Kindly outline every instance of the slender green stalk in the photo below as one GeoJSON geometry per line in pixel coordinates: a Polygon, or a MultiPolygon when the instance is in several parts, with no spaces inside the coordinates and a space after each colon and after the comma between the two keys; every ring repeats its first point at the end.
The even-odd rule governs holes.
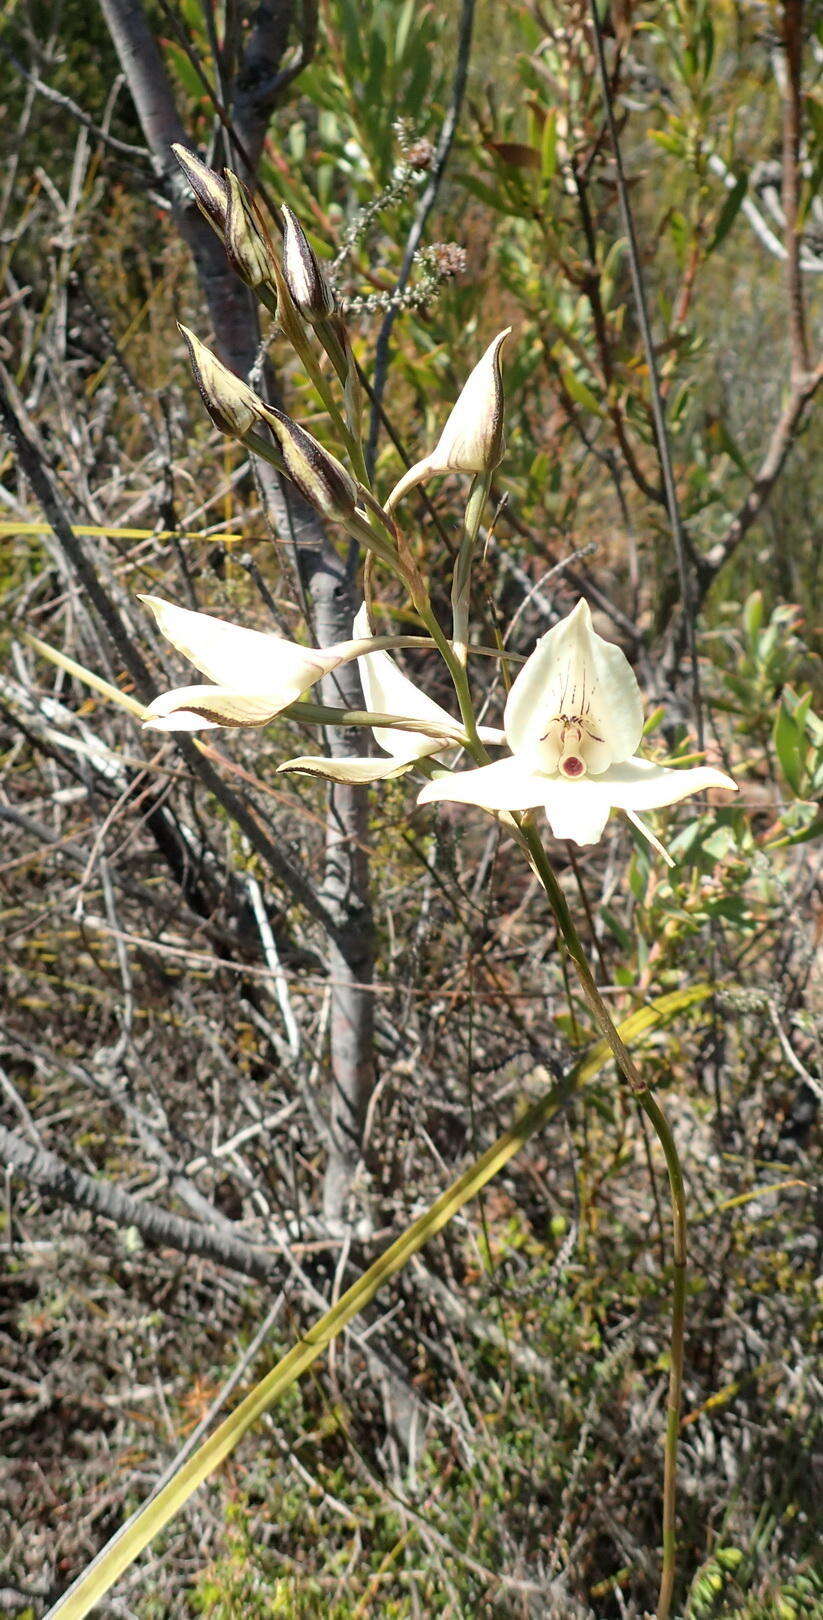
{"type": "Polygon", "coordinates": [[[518,823],[520,840],[552,906],[562,938],[575,965],[581,987],[596,1024],[614,1056],[617,1066],[650,1122],[664,1154],[668,1174],[672,1214],[673,1246],[673,1287],[666,1433],[665,1437],[662,1527],[662,1570],[656,1620],[669,1620],[676,1567],[676,1478],[683,1374],[687,1247],[687,1237],[684,1178],[674,1137],[666,1114],[642,1078],[597,989],[568,905],[535,828],[525,817],[518,823]]]}
{"type": "Polygon", "coordinates": [[[468,741],[468,748],[477,763],[488,763],[489,756],[479,737],[469,682],[465,666],[442,629],[430,605],[417,602],[417,611],[441,654],[449,670],[458,700],[461,716],[468,741]]]}
{"type": "MultiPolygon", "coordinates": [[[[352,432],[335,398],[334,393],[316,357],[306,334],[290,328],[290,339],[308,376],[344,443],[357,477],[366,487],[370,488],[370,482],[364,458],[362,444],[357,435],[352,432]]],[[[257,293],[260,300],[274,317],[278,318],[278,304],[275,296],[270,289],[260,288],[257,293]]]]}
{"type": "Polygon", "coordinates": [[[289,718],[313,724],[365,727],[369,729],[394,728],[400,727],[410,733],[444,739],[443,741],[466,746],[466,738],[458,722],[450,727],[426,720],[415,720],[404,716],[367,710],[353,710],[301,701],[293,702],[283,713],[289,718]]]}
{"type": "Polygon", "coordinates": [[[477,475],[473,480],[465,511],[463,533],[453,575],[452,592],[453,625],[452,639],[455,655],[464,667],[466,663],[470,599],[471,567],[483,512],[491,485],[492,476],[490,472],[483,475],[477,475]]]}

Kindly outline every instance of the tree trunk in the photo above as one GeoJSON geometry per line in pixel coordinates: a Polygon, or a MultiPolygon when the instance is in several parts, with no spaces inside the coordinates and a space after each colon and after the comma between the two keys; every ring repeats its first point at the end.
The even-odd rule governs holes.
{"type": "MultiPolygon", "coordinates": [[[[364,789],[337,783],[330,788],[323,898],[337,921],[337,938],[329,940],[328,963],[332,996],[330,1047],[333,1143],[325,1181],[324,1212],[331,1221],[342,1219],[359,1155],[366,1110],[373,1083],[373,1007],[370,987],[374,955],[374,936],[369,894],[367,797],[364,789]]],[[[175,223],[191,252],[221,357],[235,371],[247,377],[260,345],[257,307],[250,293],[230,267],[221,244],[193,201],[170,149],[173,142],[189,144],[155,36],[139,0],[100,0],[160,181],[171,202],[175,223]]],[[[316,513],[263,461],[257,464],[262,494],[277,531],[298,541],[293,553],[315,620],[313,630],[321,647],[351,636],[356,603],[354,577],[331,544],[316,513]]],[[[279,66],[289,38],[292,6],[265,0],[258,10],[230,98],[239,115],[236,133],[242,154],[241,172],[257,165],[272,111],[283,81],[279,66]]],[[[325,682],[324,701],[363,706],[356,665],[349,665],[325,682]]],[[[350,730],[327,728],[327,743],[335,756],[358,755],[363,737],[350,730]]],[[[302,52],[306,60],[314,42],[305,34],[302,52]]],[[[303,14],[311,23],[312,7],[306,6],[303,14]]],[[[268,378],[275,402],[274,378],[268,378]]]]}
{"type": "MultiPolygon", "coordinates": [[[[367,790],[343,784],[331,785],[326,830],[326,863],[322,899],[337,920],[339,933],[327,954],[331,986],[330,1050],[331,1058],[331,1141],[324,1185],[324,1213],[329,1223],[338,1223],[344,1218],[351,1185],[359,1159],[367,1108],[373,1084],[373,1003],[374,929],[369,894],[367,790]]],[[[343,562],[337,557],[326,557],[314,571],[309,585],[319,643],[325,646],[351,635],[352,580],[343,562]]],[[[347,664],[327,677],[322,684],[323,702],[353,706],[363,701],[356,664],[347,664]]],[[[327,739],[331,754],[340,757],[362,753],[362,733],[356,728],[327,728],[327,739]]]]}

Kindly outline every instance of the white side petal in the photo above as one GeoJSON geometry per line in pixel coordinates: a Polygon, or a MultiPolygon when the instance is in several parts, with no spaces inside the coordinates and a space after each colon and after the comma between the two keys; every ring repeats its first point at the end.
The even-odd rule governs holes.
{"type": "MultiPolygon", "coordinates": [[[[411,719],[446,726],[452,731],[457,723],[447,711],[429,697],[399,669],[393,658],[386,651],[378,651],[358,658],[358,663],[366,709],[375,713],[404,715],[411,719]]],[[[398,759],[411,760],[437,752],[445,744],[396,728],[374,727],[373,735],[380,748],[398,759]]],[[[354,638],[370,637],[367,611],[364,604],[358,612],[353,627],[354,638]]]]}
{"type": "Polygon", "coordinates": [[[392,758],[377,759],[365,758],[332,758],[324,756],[300,756],[280,764],[277,768],[278,773],[291,772],[319,778],[357,784],[367,784],[388,779],[402,774],[410,768],[409,763],[392,758]]]}
{"type": "Polygon", "coordinates": [[[491,811],[501,810],[520,811],[544,804],[550,779],[534,770],[530,763],[515,756],[476,769],[444,776],[426,784],[418,797],[418,804],[440,801],[474,804],[491,811]]]}
{"type": "Polygon", "coordinates": [[[271,696],[235,691],[215,685],[200,685],[176,689],[157,697],[147,708],[144,728],[162,731],[191,731],[221,727],[259,727],[268,723],[285,705],[271,696]]]}
{"type": "MultiPolygon", "coordinates": [[[[589,772],[598,775],[612,762],[628,759],[635,751],[642,735],[643,719],[641,695],[633,671],[621,649],[598,635],[593,629],[588,604],[581,598],[574,610],[543,636],[515,680],[508,697],[503,721],[510,747],[515,752],[538,745],[545,738],[553,720],[560,715],[581,717],[584,723],[581,753],[585,760],[587,738],[591,744],[589,772]]],[[[547,768],[555,762],[556,745],[552,759],[543,761],[547,768]]]]}
{"type": "Polygon", "coordinates": [[[694,793],[713,787],[736,791],[736,786],[731,779],[712,767],[700,767],[679,771],[657,765],[651,761],[633,759],[612,766],[598,777],[585,777],[570,781],[561,777],[553,778],[543,800],[554,836],[589,845],[599,840],[612,807],[633,811],[649,810],[679,801],[694,793]]]}
{"type": "Polygon", "coordinates": [[[246,629],[210,615],[181,608],[158,597],[145,595],[140,598],[150,609],[161,632],[181,654],[208,678],[233,690],[276,693],[282,685],[290,691],[289,702],[306,690],[329,668],[337,662],[333,652],[325,653],[306,648],[273,634],[246,629]]]}
{"type": "MultiPolygon", "coordinates": [[[[718,788],[733,792],[737,792],[737,785],[731,778],[713,767],[703,766],[685,769],[673,769],[640,759],[632,759],[613,766],[591,785],[602,787],[612,805],[626,810],[643,811],[679,802],[687,797],[710,788],[718,788]]],[[[578,785],[570,784],[573,789],[578,785]]]]}

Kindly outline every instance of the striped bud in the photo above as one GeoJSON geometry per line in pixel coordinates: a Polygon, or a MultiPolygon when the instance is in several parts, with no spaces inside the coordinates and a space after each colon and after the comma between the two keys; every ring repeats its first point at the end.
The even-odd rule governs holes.
{"type": "Polygon", "coordinates": [[[185,326],[178,325],[188,349],[193,374],[208,414],[219,431],[230,436],[241,438],[267,417],[266,407],[248,384],[222,364],[210,350],[185,326]]]}
{"type": "Polygon", "coordinates": [[[223,178],[204,163],[194,154],[179,144],[174,144],[171,149],[187,180],[200,209],[219,236],[223,238],[229,197],[228,186],[223,178]]]}
{"type": "Polygon", "coordinates": [[[278,444],[289,476],[305,499],[323,515],[334,520],[345,522],[354,515],[360,487],[345,467],[310,434],[283,413],[271,407],[266,407],[266,420],[278,444]]]}
{"type": "Polygon", "coordinates": [[[290,208],[284,204],[282,208],[283,222],[283,239],[282,262],[283,274],[295,305],[302,315],[311,322],[325,320],[335,311],[335,297],[301,225],[290,208]]]}
{"type": "Polygon", "coordinates": [[[225,170],[228,193],[224,239],[226,254],[232,266],[244,282],[252,288],[271,284],[273,252],[257,209],[248,190],[232,171],[225,170]]]}

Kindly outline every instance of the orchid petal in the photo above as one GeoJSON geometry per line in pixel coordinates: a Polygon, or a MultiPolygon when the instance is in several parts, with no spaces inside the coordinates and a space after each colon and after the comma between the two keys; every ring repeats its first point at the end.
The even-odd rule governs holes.
{"type": "Polygon", "coordinates": [[[607,794],[603,793],[598,779],[587,777],[573,781],[559,776],[546,782],[543,802],[548,821],[554,837],[584,845],[596,844],[602,837],[612,806],[607,794]]]}
{"type": "Polygon", "coordinates": [[[579,740],[579,752],[590,775],[599,776],[614,762],[627,759],[635,752],[643,731],[643,713],[639,686],[622,649],[600,637],[593,629],[589,606],[582,598],[574,610],[544,635],[513,683],[506,705],[504,724],[509,745],[515,753],[542,745],[541,766],[550,772],[556,769],[560,755],[561,717],[574,717],[581,723],[571,731],[579,740]]]}
{"type": "MultiPolygon", "coordinates": [[[[513,756],[476,769],[439,777],[425,785],[418,797],[418,804],[440,801],[474,804],[491,811],[523,811],[544,803],[548,789],[553,785],[552,779],[535,770],[532,762],[521,757],[513,756]]],[[[574,784],[575,791],[580,784],[574,784]]]]}
{"type": "Polygon", "coordinates": [[[511,331],[509,326],[494,338],[471,372],[445,424],[434,450],[407,470],[385,502],[385,511],[390,513],[406,493],[431,475],[455,471],[476,474],[490,474],[501,461],[505,445],[503,412],[504,404],[501,365],[501,350],[511,331]]]}
{"type": "Polygon", "coordinates": [[[295,700],[340,660],[334,648],[324,652],[303,647],[275,634],[246,629],[208,614],[182,608],[150,594],[140,598],[150,609],[161,632],[181,654],[206,676],[232,690],[259,694],[286,691],[285,703],[295,700]]]}
{"type": "Polygon", "coordinates": [[[591,785],[602,786],[613,806],[627,810],[642,811],[677,803],[694,794],[713,787],[736,793],[738,785],[728,776],[714,767],[702,766],[685,769],[672,769],[648,760],[634,758],[614,765],[591,785]]]}
{"type": "Polygon", "coordinates": [[[160,731],[193,731],[229,727],[262,727],[293,700],[288,695],[283,698],[257,693],[240,692],[216,685],[196,685],[173,690],[156,697],[146,710],[145,728],[160,731]]]}
{"type": "Polygon", "coordinates": [[[366,784],[390,779],[403,773],[409,769],[412,762],[390,758],[377,759],[365,758],[335,758],[324,756],[300,756],[280,764],[277,768],[278,773],[289,772],[340,782],[366,784]]]}
{"type": "Polygon", "coordinates": [[[562,777],[544,778],[547,790],[544,796],[546,812],[554,836],[584,845],[598,842],[612,808],[634,811],[653,809],[679,801],[706,788],[715,787],[736,791],[736,783],[713,767],[700,767],[679,771],[636,758],[612,766],[600,776],[571,780],[562,777]]]}
{"type": "Polygon", "coordinates": [[[493,339],[471,372],[448,418],[430,459],[435,469],[444,471],[452,469],[477,473],[490,473],[502,458],[504,447],[503,414],[504,407],[500,357],[503,345],[512,331],[508,326],[493,339]]]}
{"type": "Polygon", "coordinates": [[[399,502],[410,490],[426,480],[430,475],[445,469],[438,467],[434,457],[425,457],[412,465],[395,485],[384,504],[384,510],[390,515],[399,502]]]}
{"type": "MultiPolygon", "coordinates": [[[[404,715],[411,719],[446,726],[453,732],[456,723],[450,714],[425,693],[401,671],[392,657],[386,651],[378,651],[359,658],[358,662],[366,709],[375,713],[404,715]]],[[[445,744],[401,730],[400,728],[374,728],[375,739],[382,749],[396,758],[406,760],[422,758],[443,748],[445,744]]],[[[363,604],[354,620],[353,631],[355,638],[369,637],[370,633],[367,608],[363,604]]]]}

